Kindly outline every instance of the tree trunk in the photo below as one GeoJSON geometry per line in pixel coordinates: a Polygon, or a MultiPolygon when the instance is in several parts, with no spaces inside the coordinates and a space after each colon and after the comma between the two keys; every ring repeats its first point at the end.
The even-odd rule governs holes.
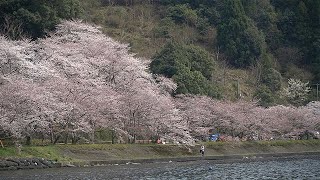
{"type": "Polygon", "coordinates": [[[0,140],[1,147],[4,148],[4,146],[2,140],[0,140]]]}
{"type": "Polygon", "coordinates": [[[44,145],[45,136],[43,132],[41,135],[42,135],[42,145],[44,145]]]}
{"type": "Polygon", "coordinates": [[[21,155],[21,151],[22,145],[17,141],[15,141],[14,144],[15,144],[16,152],[18,155],[21,155]]]}
{"type": "Polygon", "coordinates": [[[112,138],[112,144],[116,143],[114,142],[115,138],[115,133],[113,129],[112,132],[112,136],[111,134],[112,138]]]}
{"type": "Polygon", "coordinates": [[[72,133],[72,137],[71,138],[72,144],[76,144],[80,139],[80,137],[77,137],[75,133],[72,133]]]}
{"type": "Polygon", "coordinates": [[[66,131],[64,143],[67,144],[68,142],[68,137],[69,133],[67,132],[66,131]]]}
{"type": "Polygon", "coordinates": [[[55,138],[53,142],[53,144],[56,144],[58,140],[59,140],[61,136],[59,135],[56,137],[55,138]]]}
{"type": "Polygon", "coordinates": [[[26,136],[26,145],[31,145],[31,137],[30,136],[26,136]]]}

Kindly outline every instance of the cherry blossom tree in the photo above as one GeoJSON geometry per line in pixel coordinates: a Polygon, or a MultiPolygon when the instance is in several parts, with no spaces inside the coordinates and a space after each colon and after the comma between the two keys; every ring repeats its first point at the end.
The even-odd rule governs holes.
{"type": "Polygon", "coordinates": [[[283,138],[290,134],[297,134],[307,130],[318,130],[320,122],[318,104],[317,102],[311,103],[304,107],[298,107],[276,106],[268,108],[257,106],[257,103],[240,101],[236,102],[220,101],[206,97],[189,95],[187,96],[180,96],[176,98],[176,107],[179,109],[182,116],[188,123],[188,127],[195,137],[207,136],[210,129],[215,129],[221,133],[234,137],[249,139],[260,139],[283,138]]]}
{"type": "MultiPolygon", "coordinates": [[[[70,136],[73,142],[90,134],[89,140],[93,140],[95,127],[101,127],[112,128],[129,136],[135,136],[139,133],[139,129],[146,129],[156,135],[180,134],[181,139],[187,136],[188,141],[192,139],[184,130],[182,126],[170,128],[182,122],[175,108],[170,95],[176,87],[172,81],[163,77],[154,78],[147,70],[150,61],[135,58],[133,54],[128,53],[128,45],[118,43],[102,34],[98,27],[74,21],[66,21],[57,27],[57,31],[48,38],[39,40],[35,42],[21,41],[10,41],[1,37],[1,53],[4,54],[0,62],[6,66],[1,71],[7,79],[21,79],[21,83],[16,85],[16,93],[20,93],[32,103],[27,107],[32,107],[33,120],[28,131],[39,134],[41,129],[45,136],[49,136],[53,143],[64,137],[66,143],[70,136]],[[41,128],[34,129],[41,124],[41,128]]],[[[23,123],[23,118],[16,118],[15,122],[23,123]]],[[[7,95],[5,90],[0,97],[7,95]]],[[[7,109],[2,111],[8,113],[7,109]]],[[[20,129],[20,133],[25,130],[20,129]]]]}
{"type": "Polygon", "coordinates": [[[296,105],[301,105],[306,99],[308,94],[311,90],[312,89],[308,86],[309,82],[305,83],[302,82],[298,79],[289,79],[288,82],[288,86],[285,88],[283,88],[283,95],[292,103],[296,105]]]}

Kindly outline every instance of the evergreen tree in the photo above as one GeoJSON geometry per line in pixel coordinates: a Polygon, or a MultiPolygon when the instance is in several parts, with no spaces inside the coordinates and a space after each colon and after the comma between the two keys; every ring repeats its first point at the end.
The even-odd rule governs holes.
{"type": "Polygon", "coordinates": [[[223,19],[221,23],[218,27],[218,38],[217,36],[219,46],[221,46],[222,50],[227,54],[230,59],[232,65],[236,67],[247,67],[259,59],[265,47],[264,43],[264,38],[262,34],[253,23],[246,15],[244,9],[240,0],[227,0],[225,2],[222,14],[223,15],[223,19]]]}
{"type": "Polygon", "coordinates": [[[78,17],[81,12],[80,4],[79,4],[78,0],[54,0],[50,1],[42,0],[2,0],[0,3],[0,25],[2,28],[0,31],[3,34],[13,39],[21,38],[25,36],[35,39],[43,36],[47,34],[47,32],[53,30],[58,22],[60,18],[70,19],[71,18],[78,17]]]}
{"type": "Polygon", "coordinates": [[[262,107],[266,107],[274,105],[275,101],[274,94],[267,86],[263,85],[259,87],[255,93],[255,98],[259,100],[259,105],[264,106],[262,107]]]}
{"type": "Polygon", "coordinates": [[[151,71],[156,74],[162,74],[169,78],[173,78],[178,85],[176,93],[180,94],[181,93],[185,94],[189,93],[194,94],[208,95],[212,97],[220,97],[217,88],[213,85],[211,81],[213,73],[214,73],[215,65],[213,58],[211,58],[208,52],[201,48],[197,46],[174,43],[169,43],[154,57],[150,67],[151,71]]]}
{"type": "Polygon", "coordinates": [[[275,10],[270,1],[271,0],[243,0],[241,1],[244,7],[246,15],[253,20],[258,29],[262,31],[264,33],[267,45],[272,50],[276,49],[279,47],[281,38],[281,30],[280,32],[277,26],[278,16],[275,10]]]}
{"type": "Polygon", "coordinates": [[[273,92],[279,91],[281,88],[281,80],[282,78],[280,73],[276,70],[272,68],[270,68],[266,70],[263,75],[262,82],[273,92]]]}
{"type": "Polygon", "coordinates": [[[279,17],[278,28],[282,31],[283,35],[283,42],[282,42],[284,46],[291,46],[300,48],[303,53],[303,59],[298,65],[304,64],[310,66],[313,71],[314,77],[317,82],[320,77],[320,16],[319,18],[320,10],[320,1],[316,0],[282,0],[284,1],[271,0],[272,4],[276,9],[276,11],[279,17]]]}

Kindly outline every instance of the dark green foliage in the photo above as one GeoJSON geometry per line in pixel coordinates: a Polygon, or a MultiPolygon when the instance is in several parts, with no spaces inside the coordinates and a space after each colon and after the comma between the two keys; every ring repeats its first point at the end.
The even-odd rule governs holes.
{"type": "Polygon", "coordinates": [[[22,38],[20,37],[26,36],[35,39],[43,36],[47,34],[47,32],[53,30],[61,17],[67,19],[71,18],[78,17],[80,12],[80,6],[78,0],[54,0],[50,1],[44,0],[4,0],[0,2],[0,25],[3,29],[0,29],[1,33],[13,39],[22,38]]]}
{"type": "Polygon", "coordinates": [[[315,77],[315,81],[319,80],[318,72],[318,68],[313,67],[319,67],[320,61],[319,63],[320,42],[319,44],[320,34],[320,0],[285,0],[281,1],[273,0],[271,2],[273,6],[274,6],[279,17],[279,20],[277,24],[279,28],[283,34],[282,42],[284,46],[293,46],[298,47],[302,50],[303,54],[303,61],[300,62],[300,64],[305,64],[311,66],[313,70],[315,77]]]}
{"type": "Polygon", "coordinates": [[[158,74],[162,74],[170,78],[174,75],[177,74],[178,69],[177,65],[179,60],[181,61],[183,61],[177,58],[179,58],[183,56],[183,55],[180,49],[173,43],[168,43],[162,50],[161,52],[156,55],[151,63],[150,68],[153,73],[158,74]]]}
{"type": "Polygon", "coordinates": [[[313,40],[311,41],[318,39],[314,37],[319,36],[320,21],[319,17],[320,11],[320,2],[317,0],[293,0],[289,1],[285,0],[283,1],[272,1],[272,3],[275,7],[277,11],[279,18],[278,26],[284,35],[284,42],[289,44],[302,45],[307,45],[308,41],[313,40]]]}
{"type": "MultiPolygon", "coordinates": [[[[314,78],[316,82],[317,83],[316,79],[317,80],[319,80],[320,78],[320,62],[318,63],[314,63],[314,66],[313,64],[312,68],[314,75],[315,78],[314,78]]],[[[319,59],[318,61],[320,61],[319,59]]]]}
{"type": "Polygon", "coordinates": [[[274,96],[275,96],[273,92],[266,86],[262,85],[264,86],[260,86],[255,93],[254,97],[259,100],[259,104],[264,107],[266,107],[274,105],[275,101],[274,96]]]}
{"type": "Polygon", "coordinates": [[[225,4],[223,11],[223,19],[221,23],[218,27],[218,42],[222,49],[228,56],[230,59],[230,63],[236,67],[247,67],[257,61],[264,50],[264,38],[261,32],[254,25],[252,21],[246,16],[242,5],[240,0],[232,1],[234,0],[227,0],[225,4]]]}
{"type": "Polygon", "coordinates": [[[269,48],[273,50],[278,48],[280,44],[282,34],[281,33],[277,26],[278,16],[276,12],[274,7],[271,5],[270,0],[258,0],[260,1],[252,0],[242,0],[242,3],[247,16],[251,18],[254,22],[259,30],[260,30],[264,33],[265,37],[265,39],[269,48]]]}
{"type": "Polygon", "coordinates": [[[200,34],[201,35],[205,35],[207,32],[210,26],[209,25],[208,19],[204,18],[198,18],[196,23],[196,27],[198,31],[200,34]]]}
{"type": "Polygon", "coordinates": [[[101,129],[96,129],[94,133],[96,143],[97,142],[112,142],[110,143],[114,144],[114,140],[116,139],[116,135],[114,131],[115,130],[103,128],[99,128],[101,129]]]}
{"type": "Polygon", "coordinates": [[[281,88],[281,78],[282,78],[280,73],[276,70],[272,68],[268,68],[263,74],[262,81],[272,92],[279,91],[281,88]]]}
{"type": "Polygon", "coordinates": [[[167,16],[169,17],[175,22],[179,24],[182,24],[195,25],[198,17],[196,11],[192,10],[187,4],[182,4],[184,5],[179,5],[173,6],[168,8],[168,11],[167,16]]]}
{"type": "Polygon", "coordinates": [[[189,71],[191,70],[185,67],[182,67],[180,71],[175,75],[174,74],[173,79],[177,82],[178,86],[176,93],[179,94],[185,94],[189,93],[194,94],[206,94],[206,88],[205,88],[207,81],[202,75],[199,71],[189,71]]]}
{"type": "Polygon", "coordinates": [[[170,78],[174,75],[178,73],[181,68],[186,67],[192,71],[200,71],[203,76],[207,79],[211,79],[212,75],[214,71],[215,64],[213,59],[211,58],[209,53],[203,49],[197,46],[191,45],[187,45],[175,43],[170,42],[154,57],[150,67],[153,73],[159,74],[163,74],[170,78]]]}
{"type": "Polygon", "coordinates": [[[172,18],[165,18],[160,21],[159,26],[157,26],[153,29],[153,33],[156,38],[169,38],[171,37],[170,33],[171,29],[174,25],[174,22],[170,19],[172,18]]]}
{"type": "Polygon", "coordinates": [[[57,17],[65,19],[75,18],[80,16],[82,12],[82,10],[80,4],[78,0],[55,0],[51,7],[57,12],[57,17]]]}
{"type": "Polygon", "coordinates": [[[201,7],[197,10],[197,14],[201,17],[206,18],[211,25],[216,25],[220,23],[221,22],[221,18],[220,14],[216,8],[216,7],[200,6],[201,7]]]}
{"type": "Polygon", "coordinates": [[[179,4],[189,4],[193,9],[198,8],[201,6],[203,6],[212,7],[217,5],[217,2],[222,1],[224,0],[162,0],[159,2],[163,5],[167,5],[171,6],[179,4]]]}
{"type": "Polygon", "coordinates": [[[190,70],[186,68],[184,69],[183,69],[177,74],[173,76],[174,81],[178,83],[178,87],[176,91],[177,94],[188,94],[188,93],[192,94],[207,95],[211,97],[216,97],[216,98],[220,97],[219,92],[218,94],[218,89],[214,86],[198,71],[190,71],[190,70]]]}
{"type": "Polygon", "coordinates": [[[210,56],[208,52],[198,46],[173,43],[168,43],[162,50],[162,51],[155,56],[150,66],[151,72],[158,74],[162,74],[170,78],[172,77],[178,85],[177,93],[181,93],[185,94],[188,93],[195,94],[208,95],[214,97],[219,97],[218,92],[215,88],[210,81],[212,79],[212,75],[214,71],[215,65],[214,60],[210,56]]]}

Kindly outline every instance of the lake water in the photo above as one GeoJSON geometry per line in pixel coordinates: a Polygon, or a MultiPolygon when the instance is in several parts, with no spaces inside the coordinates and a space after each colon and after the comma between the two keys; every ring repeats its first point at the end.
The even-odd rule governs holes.
{"type": "Polygon", "coordinates": [[[202,160],[189,162],[172,162],[162,163],[142,164],[112,165],[96,167],[70,168],[61,168],[41,169],[29,170],[7,171],[0,171],[0,179],[23,179],[38,180],[61,179],[68,179],[72,180],[81,179],[95,180],[110,179],[135,179],[157,180],[160,179],[166,180],[183,179],[187,180],[200,179],[264,179],[304,179],[311,180],[320,179],[320,157],[312,157],[312,158],[289,160],[277,160],[254,162],[221,163],[217,163],[213,161],[202,160]]]}

